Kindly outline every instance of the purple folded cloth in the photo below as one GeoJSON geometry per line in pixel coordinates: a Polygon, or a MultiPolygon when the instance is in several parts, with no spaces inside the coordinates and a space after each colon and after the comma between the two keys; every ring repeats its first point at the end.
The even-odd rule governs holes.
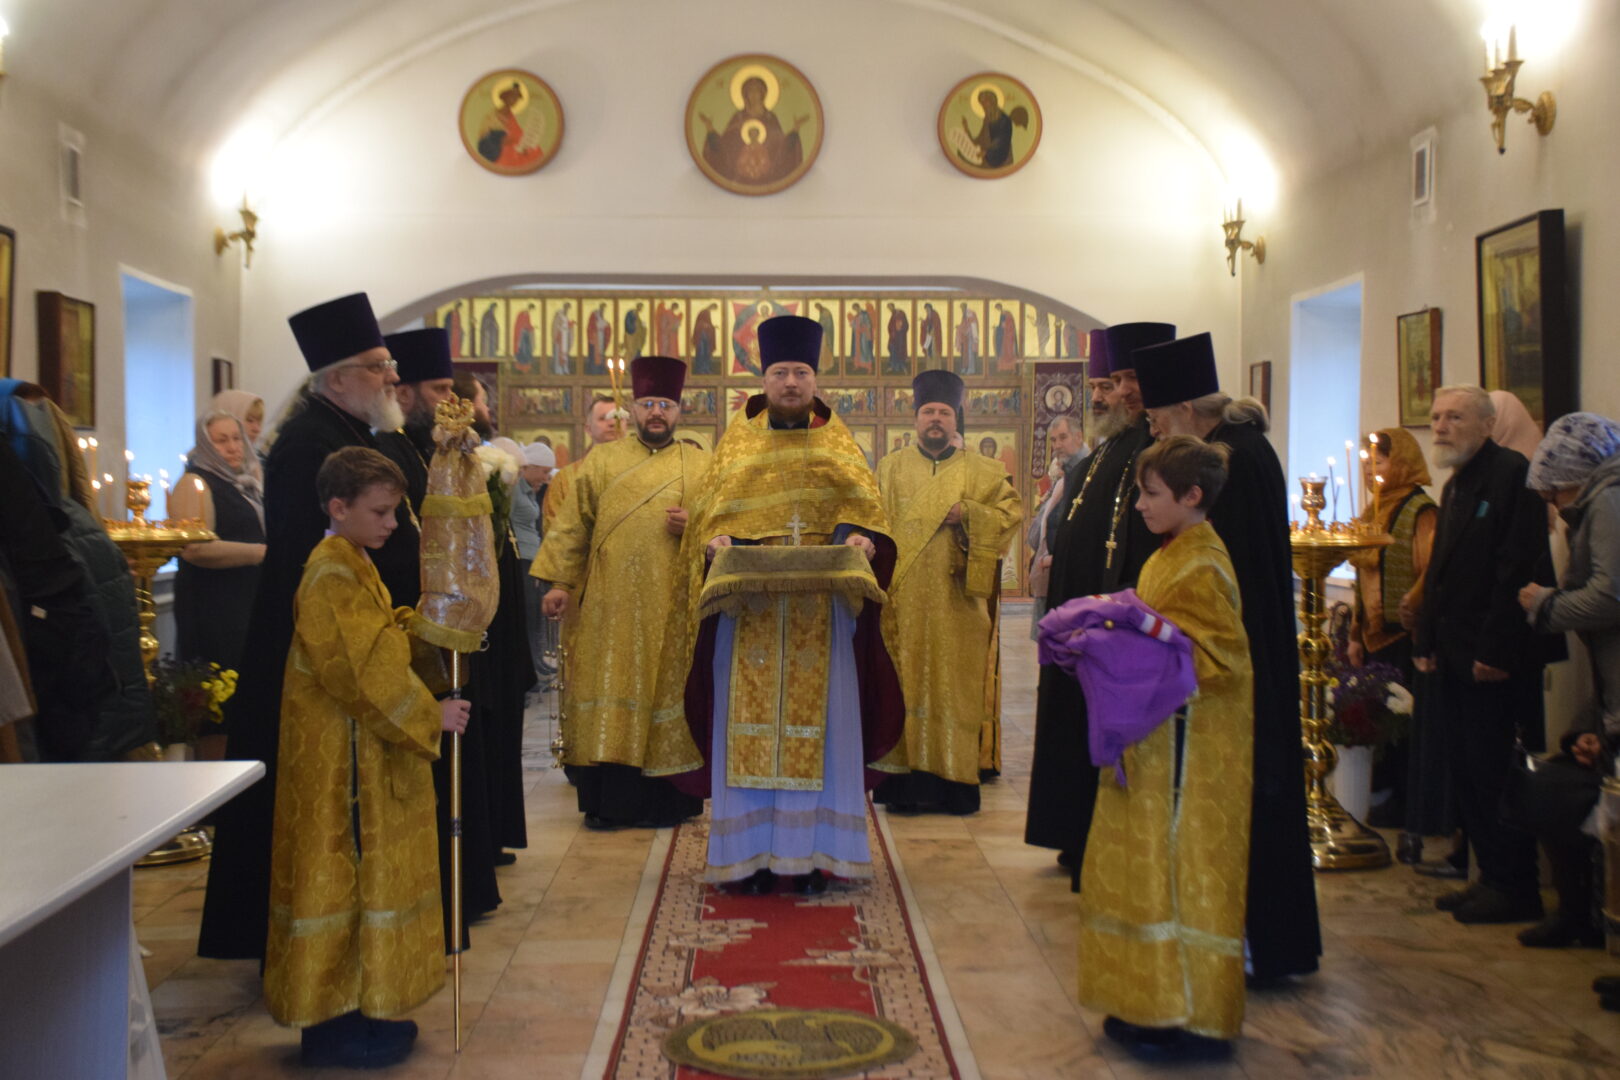
{"type": "Polygon", "coordinates": [[[1054,664],[1069,672],[1081,685],[1087,702],[1090,759],[1097,768],[1113,765],[1120,785],[1127,783],[1121,760],[1125,748],[1143,739],[1179,709],[1197,690],[1191,639],[1139,598],[1132,588],[1118,593],[1075,598],[1050,611],[1040,620],[1038,644],[1040,664],[1054,664]]]}

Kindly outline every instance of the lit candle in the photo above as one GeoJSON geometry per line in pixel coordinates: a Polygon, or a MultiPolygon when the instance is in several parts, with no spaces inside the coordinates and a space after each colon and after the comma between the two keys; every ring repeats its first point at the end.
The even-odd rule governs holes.
{"type": "Polygon", "coordinates": [[[1375,485],[1374,490],[1374,518],[1375,522],[1380,521],[1381,499],[1381,490],[1385,479],[1380,475],[1374,475],[1374,481],[1375,485]]]}
{"type": "Polygon", "coordinates": [[[1332,495],[1332,508],[1330,521],[1338,521],[1337,505],[1338,497],[1338,485],[1334,472],[1336,461],[1334,457],[1330,456],[1326,459],[1328,470],[1328,487],[1332,495]]]}
{"type": "Polygon", "coordinates": [[[101,479],[105,500],[105,506],[103,512],[103,516],[111,521],[119,518],[114,477],[109,473],[103,473],[101,479]]]}
{"type": "Polygon", "coordinates": [[[198,516],[204,527],[210,529],[214,528],[214,510],[210,491],[200,477],[193,476],[193,481],[200,505],[198,516]]]}
{"type": "Polygon", "coordinates": [[[94,499],[98,514],[105,519],[106,517],[106,511],[104,494],[101,483],[99,479],[91,479],[91,487],[94,494],[94,499]]]}
{"type": "Polygon", "coordinates": [[[1508,60],[1510,63],[1518,59],[1517,53],[1516,34],[1516,24],[1510,24],[1508,43],[1508,60]]]}

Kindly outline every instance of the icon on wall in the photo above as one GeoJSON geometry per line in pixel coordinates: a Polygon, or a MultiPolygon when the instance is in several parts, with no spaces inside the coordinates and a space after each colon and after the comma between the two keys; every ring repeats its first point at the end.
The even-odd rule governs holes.
{"type": "Polygon", "coordinates": [[[469,155],[482,167],[500,175],[513,176],[531,173],[546,165],[556,153],[563,136],[564,120],[560,102],[550,87],[537,76],[523,70],[510,69],[489,73],[475,82],[464,97],[460,112],[460,133],[469,155]]]}
{"type": "Polygon", "coordinates": [[[981,73],[962,80],[946,96],[938,113],[937,132],[943,154],[957,170],[977,179],[1002,178],[1020,170],[1034,155],[1042,134],[1042,115],[1033,95],[1019,80],[998,73],[981,73]]]}
{"type": "Polygon", "coordinates": [[[730,192],[750,196],[776,193],[796,183],[813,165],[824,138],[823,112],[816,90],[796,67],[769,55],[751,54],[732,57],[712,67],[698,82],[689,97],[685,118],[685,136],[693,160],[712,182],[730,192]]]}

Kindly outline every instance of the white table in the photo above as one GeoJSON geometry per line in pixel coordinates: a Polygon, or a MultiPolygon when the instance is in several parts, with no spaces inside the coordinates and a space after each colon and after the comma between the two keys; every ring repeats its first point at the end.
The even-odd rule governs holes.
{"type": "Polygon", "coordinates": [[[122,1077],[130,1051],[130,992],[132,973],[131,877],[133,864],[142,856],[258,780],[265,772],[260,762],[142,763],[0,766],[0,1077],[122,1077]]]}

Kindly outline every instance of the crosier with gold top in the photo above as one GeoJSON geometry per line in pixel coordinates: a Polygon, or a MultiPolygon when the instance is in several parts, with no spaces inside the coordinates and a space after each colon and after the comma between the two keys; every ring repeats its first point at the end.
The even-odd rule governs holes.
{"type": "Polygon", "coordinates": [[[1299,636],[1301,715],[1305,761],[1308,826],[1314,867],[1319,870],[1369,869],[1390,865],[1391,857],[1385,840],[1344,810],[1326,787],[1326,780],[1337,764],[1337,750],[1324,737],[1329,724],[1328,690],[1331,680],[1324,670],[1332,645],[1323,628],[1326,618],[1324,582],[1330,572],[1357,551],[1385,547],[1393,542],[1392,537],[1359,522],[1323,522],[1319,516],[1327,504],[1324,494],[1325,479],[1300,479],[1304,493],[1300,504],[1306,513],[1306,520],[1291,527],[1292,566],[1301,579],[1300,614],[1303,629],[1299,636]]]}

